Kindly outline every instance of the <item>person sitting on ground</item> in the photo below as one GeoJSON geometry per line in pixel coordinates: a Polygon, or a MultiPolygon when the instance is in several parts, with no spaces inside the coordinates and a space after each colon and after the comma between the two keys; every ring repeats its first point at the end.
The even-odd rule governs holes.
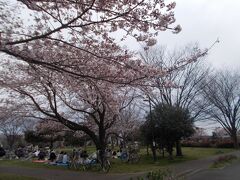
{"type": "Polygon", "coordinates": [[[89,156],[86,150],[85,150],[81,153],[81,157],[83,160],[83,164],[89,164],[91,160],[87,157],[89,156]]]}
{"type": "Polygon", "coordinates": [[[41,149],[38,155],[38,160],[45,160],[46,153],[42,150],[41,149]]]}
{"type": "Polygon", "coordinates": [[[113,159],[117,159],[118,157],[117,156],[117,152],[115,151],[112,152],[112,157],[113,159]]]}
{"type": "Polygon", "coordinates": [[[118,150],[117,153],[117,157],[120,158],[121,158],[121,150],[118,150]]]}
{"type": "Polygon", "coordinates": [[[38,157],[38,155],[40,152],[41,151],[37,150],[33,153],[33,157],[38,157]]]}
{"type": "Polygon", "coordinates": [[[54,151],[51,151],[49,158],[49,161],[54,162],[56,159],[56,155],[54,151]]]}
{"type": "Polygon", "coordinates": [[[67,153],[65,151],[63,157],[62,162],[63,164],[67,164],[69,162],[67,153]]]}
{"type": "Polygon", "coordinates": [[[86,150],[85,150],[81,153],[81,157],[85,159],[86,158],[88,157],[88,154],[86,150]]]}
{"type": "Polygon", "coordinates": [[[63,159],[63,151],[61,151],[60,154],[58,154],[56,161],[56,163],[62,163],[63,159]]]}
{"type": "Polygon", "coordinates": [[[24,156],[24,152],[22,148],[20,146],[19,148],[15,150],[15,155],[19,158],[25,157],[24,156]]]}
{"type": "Polygon", "coordinates": [[[110,148],[109,150],[107,147],[105,154],[106,159],[107,158],[111,158],[112,157],[112,153],[110,148]]]}
{"type": "Polygon", "coordinates": [[[0,157],[3,157],[6,153],[4,149],[2,149],[4,148],[0,146],[0,157]]]}
{"type": "Polygon", "coordinates": [[[82,150],[80,147],[76,152],[74,161],[78,164],[83,164],[83,158],[81,157],[82,151],[82,150]]]}
{"type": "Polygon", "coordinates": [[[97,159],[97,152],[95,152],[91,154],[90,157],[92,159],[97,159]]]}

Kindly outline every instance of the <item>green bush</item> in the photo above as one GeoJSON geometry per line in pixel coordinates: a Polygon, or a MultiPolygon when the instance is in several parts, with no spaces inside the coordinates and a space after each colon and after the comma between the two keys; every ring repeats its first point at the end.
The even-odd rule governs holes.
{"type": "Polygon", "coordinates": [[[226,156],[221,156],[217,158],[214,162],[211,167],[214,168],[218,168],[223,167],[228,163],[232,162],[233,160],[237,159],[237,156],[233,155],[224,155],[226,156]]]}
{"type": "MultiPolygon", "coordinates": [[[[172,171],[168,169],[163,169],[165,170],[160,170],[148,172],[146,176],[144,177],[137,177],[137,180],[180,180],[180,179],[182,180],[183,178],[182,176],[181,178],[176,176],[172,171]]],[[[134,180],[134,178],[131,178],[131,180],[134,180]]]]}

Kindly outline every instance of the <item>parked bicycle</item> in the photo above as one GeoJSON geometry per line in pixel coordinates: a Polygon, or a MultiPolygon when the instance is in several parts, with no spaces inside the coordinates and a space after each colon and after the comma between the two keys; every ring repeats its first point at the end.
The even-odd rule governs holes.
{"type": "Polygon", "coordinates": [[[73,159],[69,164],[69,168],[80,169],[85,171],[86,170],[96,170],[106,172],[106,173],[109,172],[110,168],[111,168],[111,164],[107,156],[104,157],[104,162],[101,161],[98,154],[94,154],[90,156],[85,158],[81,158],[77,160],[75,160],[73,159]]]}
{"type": "Polygon", "coordinates": [[[93,169],[102,170],[102,171],[107,173],[107,171],[108,173],[111,167],[111,164],[109,160],[107,160],[109,159],[105,157],[103,161],[103,163],[99,158],[97,159],[92,159],[88,165],[87,164],[87,169],[93,169]]]}
{"type": "Polygon", "coordinates": [[[122,157],[120,157],[123,162],[136,163],[140,161],[140,157],[138,153],[139,152],[133,151],[125,151],[127,152],[123,152],[121,156],[122,157]]]}
{"type": "Polygon", "coordinates": [[[128,149],[121,150],[123,151],[122,152],[120,158],[123,162],[136,163],[140,161],[140,158],[139,153],[138,155],[139,149],[137,145],[136,147],[133,143],[133,145],[129,145],[128,149]]]}

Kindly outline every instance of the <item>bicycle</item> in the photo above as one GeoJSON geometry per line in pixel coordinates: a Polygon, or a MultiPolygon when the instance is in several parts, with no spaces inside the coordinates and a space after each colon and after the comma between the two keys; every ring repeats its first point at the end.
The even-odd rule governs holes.
{"type": "Polygon", "coordinates": [[[138,153],[136,152],[138,151],[126,151],[128,152],[123,152],[121,156],[122,157],[120,157],[123,162],[136,163],[140,161],[140,157],[138,153]]]}
{"type": "Polygon", "coordinates": [[[111,164],[109,160],[105,157],[103,163],[102,162],[99,158],[93,159],[91,160],[89,164],[88,164],[86,168],[89,169],[94,169],[94,168],[98,170],[102,170],[103,172],[108,173],[111,167],[111,164]]]}
{"type": "Polygon", "coordinates": [[[129,153],[129,157],[128,162],[133,163],[138,163],[140,160],[140,155],[139,157],[138,153],[129,153]]]}

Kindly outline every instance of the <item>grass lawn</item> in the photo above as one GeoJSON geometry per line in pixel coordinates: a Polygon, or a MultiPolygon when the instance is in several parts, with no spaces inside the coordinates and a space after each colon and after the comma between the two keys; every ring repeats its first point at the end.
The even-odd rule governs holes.
{"type": "Polygon", "coordinates": [[[39,180],[41,179],[26,176],[22,176],[10,174],[2,173],[0,175],[0,180],[39,180]]]}
{"type": "Polygon", "coordinates": [[[168,158],[158,158],[157,162],[154,163],[151,155],[147,156],[146,153],[146,149],[141,149],[141,158],[139,163],[135,164],[122,163],[120,160],[113,160],[112,163],[112,167],[109,172],[117,173],[128,172],[133,172],[148,171],[155,170],[166,167],[166,166],[191,160],[201,159],[202,158],[219,154],[222,154],[234,151],[234,149],[223,149],[217,148],[219,149],[213,148],[194,148],[184,147],[182,148],[184,156],[182,157],[175,157],[174,160],[168,160],[168,158]]]}
{"type": "MultiPolygon", "coordinates": [[[[230,152],[234,151],[234,149],[206,148],[191,148],[185,147],[181,150],[183,150],[184,157],[175,157],[174,160],[168,160],[168,158],[158,158],[157,162],[153,162],[152,160],[152,156],[150,155],[146,155],[146,149],[141,149],[140,154],[141,158],[139,163],[133,164],[125,163],[118,159],[115,159],[111,160],[112,168],[111,166],[110,172],[112,173],[137,172],[155,170],[166,167],[166,166],[187,161],[192,160],[198,159],[214,155],[227,153],[230,152]]],[[[0,167],[1,165],[8,166],[17,166],[28,167],[39,168],[39,167],[43,168],[60,169],[67,170],[67,168],[63,167],[54,166],[38,163],[33,163],[29,161],[13,160],[1,160],[0,163],[0,167]]],[[[91,146],[91,153],[94,150],[91,146]]],[[[70,151],[69,149],[65,149],[65,151],[70,151]]]]}

